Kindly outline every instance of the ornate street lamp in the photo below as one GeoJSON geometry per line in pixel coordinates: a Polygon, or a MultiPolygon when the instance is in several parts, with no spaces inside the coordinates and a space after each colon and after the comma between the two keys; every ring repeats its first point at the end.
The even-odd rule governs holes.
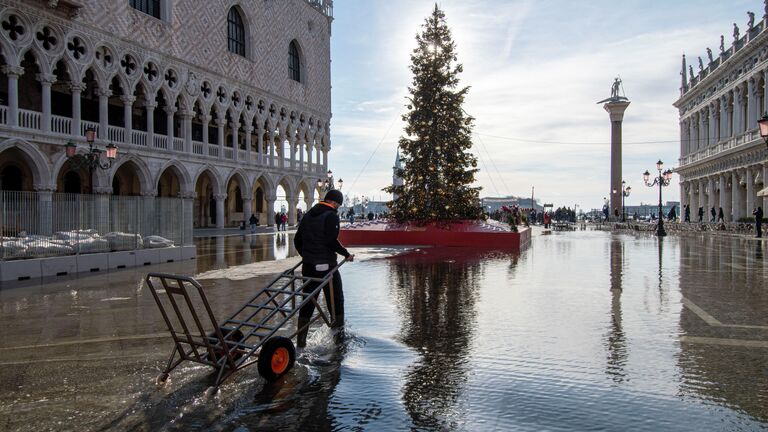
{"type": "MultiPolygon", "coordinates": [[[[333,173],[331,170],[328,170],[326,179],[317,179],[317,187],[320,189],[322,197],[323,195],[330,190],[335,189],[333,173]]],[[[338,190],[341,190],[343,186],[343,179],[339,179],[337,183],[338,183],[338,190]]]]}
{"type": "Polygon", "coordinates": [[[660,159],[656,165],[659,174],[657,178],[656,176],[651,183],[650,178],[650,173],[646,170],[643,175],[645,186],[652,187],[658,185],[659,189],[658,217],[659,219],[657,229],[657,236],[661,237],[667,235],[663,227],[662,195],[662,187],[669,186],[672,178],[672,171],[668,169],[662,173],[663,163],[660,159]]]}
{"type": "Polygon", "coordinates": [[[96,130],[92,127],[88,127],[85,132],[85,136],[89,146],[88,152],[82,155],[77,155],[77,146],[74,142],[70,141],[65,145],[65,149],[66,155],[70,162],[70,164],[74,169],[87,168],[91,175],[97,168],[105,170],[111,168],[113,162],[116,158],[118,148],[113,143],[109,143],[106,147],[106,162],[102,160],[102,150],[95,148],[93,144],[95,140],[96,130]]]}
{"type": "Polygon", "coordinates": [[[767,147],[768,145],[768,113],[766,113],[762,118],[758,120],[758,124],[761,137],[763,138],[766,144],[767,147]]]}
{"type": "Polygon", "coordinates": [[[629,196],[631,192],[631,186],[625,186],[626,182],[622,180],[622,222],[626,222],[626,217],[625,198],[629,196]]]}

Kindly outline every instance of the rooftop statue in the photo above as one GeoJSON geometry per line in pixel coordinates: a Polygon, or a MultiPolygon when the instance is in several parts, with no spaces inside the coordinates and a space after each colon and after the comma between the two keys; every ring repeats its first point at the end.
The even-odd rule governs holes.
{"type": "Polygon", "coordinates": [[[700,72],[703,71],[704,68],[702,59],[699,55],[698,60],[699,70],[700,72]]]}
{"type": "Polygon", "coordinates": [[[695,76],[691,65],[689,65],[689,71],[690,81],[693,81],[694,77],[695,76]]]}
{"type": "Polygon", "coordinates": [[[714,61],[712,51],[708,46],[706,49],[709,62],[709,63],[713,63],[714,61]]]}
{"type": "Polygon", "coordinates": [[[749,30],[752,30],[753,26],[754,28],[755,15],[753,12],[749,11],[747,13],[749,20],[747,24],[749,30]]]}
{"type": "Polygon", "coordinates": [[[734,29],[733,31],[734,43],[735,43],[739,40],[740,34],[739,28],[738,27],[736,23],[733,24],[734,29]]]}
{"type": "Polygon", "coordinates": [[[626,97],[619,94],[621,91],[623,94],[622,85],[622,81],[618,76],[614,81],[612,85],[611,92],[611,96],[608,98],[597,102],[598,104],[605,103],[628,101],[626,97]]]}
{"type": "Polygon", "coordinates": [[[725,49],[724,39],[724,35],[721,35],[720,40],[720,52],[723,53],[724,53],[725,49]]]}

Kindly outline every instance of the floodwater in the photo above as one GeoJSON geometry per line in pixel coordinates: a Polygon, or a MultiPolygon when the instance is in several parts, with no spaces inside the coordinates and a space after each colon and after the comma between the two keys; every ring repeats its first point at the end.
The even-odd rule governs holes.
{"type": "Polygon", "coordinates": [[[275,384],[266,384],[253,367],[238,372],[224,384],[215,398],[204,397],[211,380],[209,368],[188,363],[177,368],[163,388],[153,384],[173,347],[156,306],[142,279],[147,270],[199,275],[216,315],[225,316],[274,274],[298,262],[287,234],[201,239],[198,260],[47,283],[0,288],[0,430],[232,430],[236,431],[415,430],[423,431],[602,430],[768,430],[768,296],[763,242],[754,239],[708,236],[664,237],[584,231],[544,235],[535,231],[530,249],[514,254],[456,248],[412,251],[363,249],[355,251],[359,260],[342,266],[348,325],[339,345],[327,328],[316,329],[294,369],[275,384]]]}

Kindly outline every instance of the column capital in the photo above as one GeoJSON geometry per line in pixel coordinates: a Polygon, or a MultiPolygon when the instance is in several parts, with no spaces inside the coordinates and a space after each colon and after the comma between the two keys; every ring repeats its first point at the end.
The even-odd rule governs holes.
{"type": "Polygon", "coordinates": [[[101,88],[97,88],[95,93],[100,97],[108,97],[112,96],[112,91],[107,88],[103,89],[101,88]]]}
{"type": "Polygon", "coordinates": [[[157,102],[152,100],[146,100],[144,104],[144,106],[145,108],[154,110],[157,106],[157,102]]]}
{"type": "Polygon", "coordinates": [[[140,195],[145,198],[154,198],[157,196],[157,192],[155,191],[145,191],[140,193],[140,195]]]}
{"type": "Polygon", "coordinates": [[[172,115],[176,113],[177,112],[177,108],[173,106],[166,106],[165,108],[164,106],[164,110],[168,115],[172,115]]]}
{"type": "Polygon", "coordinates": [[[71,82],[69,86],[70,90],[74,93],[80,93],[84,91],[87,87],[85,83],[79,82],[71,82]]]}
{"type": "Polygon", "coordinates": [[[56,187],[55,185],[47,184],[34,184],[32,189],[36,192],[47,193],[52,193],[56,191],[56,187]]]}
{"type": "Polygon", "coordinates": [[[213,194],[214,199],[217,201],[222,201],[227,198],[228,195],[226,194],[213,194]]]}
{"type": "Polygon", "coordinates": [[[178,196],[183,199],[195,199],[197,196],[196,192],[192,191],[188,192],[179,192],[178,196]]]}
{"type": "Polygon", "coordinates": [[[132,105],[134,101],[135,103],[136,97],[132,95],[124,95],[120,97],[120,100],[126,105],[132,105]]]}
{"type": "Polygon", "coordinates": [[[245,123],[244,129],[246,134],[250,134],[253,130],[253,128],[252,124],[247,122],[248,123],[245,123]]]}
{"type": "Polygon", "coordinates": [[[217,118],[216,121],[217,126],[222,127],[224,127],[227,123],[226,118],[217,118]]]}
{"type": "Polygon", "coordinates": [[[113,191],[112,187],[94,187],[93,189],[93,193],[99,195],[110,195],[114,192],[113,191]]]}
{"type": "Polygon", "coordinates": [[[20,66],[4,65],[2,68],[2,70],[6,75],[11,76],[18,77],[24,74],[24,68],[20,66]]]}
{"type": "Polygon", "coordinates": [[[186,119],[194,117],[195,113],[194,111],[186,109],[182,109],[177,112],[180,114],[178,114],[182,119],[186,119]]]}
{"type": "Polygon", "coordinates": [[[212,118],[212,116],[208,114],[203,114],[204,115],[201,115],[202,122],[206,125],[210,123],[210,121],[212,118]]]}
{"type": "Polygon", "coordinates": [[[56,76],[53,74],[49,74],[40,73],[36,74],[36,79],[43,85],[47,85],[49,86],[56,82],[56,76]]]}

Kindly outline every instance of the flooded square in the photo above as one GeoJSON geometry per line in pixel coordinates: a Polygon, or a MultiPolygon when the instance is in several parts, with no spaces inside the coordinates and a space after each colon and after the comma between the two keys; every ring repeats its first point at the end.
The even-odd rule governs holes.
{"type": "Polygon", "coordinates": [[[167,385],[159,388],[154,382],[173,346],[157,307],[142,280],[148,270],[197,275],[217,316],[227,315],[279,272],[298,262],[288,234],[224,237],[198,241],[198,260],[60,281],[0,288],[0,385],[0,428],[11,431],[34,430],[435,430],[764,430],[768,425],[768,298],[763,241],[746,238],[706,235],[656,237],[585,230],[544,236],[536,229],[530,248],[516,254],[460,248],[403,250],[359,248],[356,261],[343,266],[347,329],[339,345],[328,328],[313,328],[309,344],[285,378],[268,385],[252,367],[235,373],[212,400],[203,395],[212,378],[210,368],[188,363],[174,370],[167,385]]]}

